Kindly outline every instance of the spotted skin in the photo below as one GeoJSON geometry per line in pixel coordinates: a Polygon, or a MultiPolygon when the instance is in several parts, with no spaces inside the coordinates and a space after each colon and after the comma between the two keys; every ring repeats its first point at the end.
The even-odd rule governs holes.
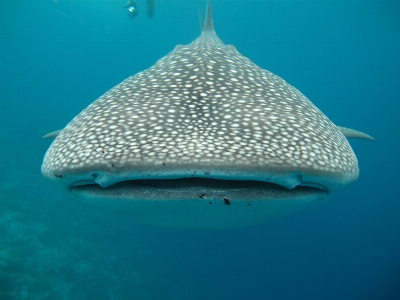
{"type": "Polygon", "coordinates": [[[272,167],[283,170],[321,171],[335,173],[346,172],[357,176],[357,160],[346,139],[331,121],[302,94],[279,77],[259,67],[243,56],[232,45],[224,45],[213,32],[205,32],[188,46],[178,46],[168,55],[157,62],[154,66],[127,79],[106,93],[75,117],[60,134],[47,153],[43,166],[44,172],[56,170],[61,173],[90,166],[101,168],[113,162],[118,166],[155,164],[164,161],[171,166],[192,164],[214,166],[228,170],[235,164],[235,169],[244,166],[272,167]]]}
{"type": "MultiPolygon", "coordinates": [[[[152,67],[128,78],[107,92],[76,116],[59,134],[46,153],[42,167],[42,174],[53,180],[62,180],[56,175],[62,175],[66,187],[76,181],[93,181],[104,188],[125,180],[142,179],[164,179],[194,177],[219,179],[268,181],[292,189],[299,185],[321,185],[330,193],[356,180],[358,176],[358,165],[356,157],[344,135],[324,114],[299,91],[279,77],[259,67],[242,55],[231,45],[226,45],[217,37],[212,24],[211,11],[208,7],[206,22],[202,34],[187,46],[179,45],[170,53],[155,63],[152,67]]],[[[198,193],[192,197],[199,200],[198,193]]]]}

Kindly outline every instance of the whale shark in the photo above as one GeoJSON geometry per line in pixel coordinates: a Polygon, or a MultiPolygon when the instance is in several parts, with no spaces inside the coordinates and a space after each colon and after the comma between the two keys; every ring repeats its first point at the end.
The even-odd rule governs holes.
{"type": "Polygon", "coordinates": [[[94,207],[128,216],[142,223],[173,228],[196,229],[225,229],[251,226],[299,212],[315,206],[356,180],[359,174],[358,162],[347,138],[359,138],[373,140],[371,136],[353,129],[337,126],[298,90],[276,75],[258,66],[237,51],[234,46],[224,44],[215,33],[210,4],[208,0],[205,19],[200,36],[188,45],[179,45],[149,68],[128,78],[105,93],[72,119],[66,127],[45,136],[55,138],[45,155],[41,169],[43,176],[56,183],[75,198],[94,207]]]}

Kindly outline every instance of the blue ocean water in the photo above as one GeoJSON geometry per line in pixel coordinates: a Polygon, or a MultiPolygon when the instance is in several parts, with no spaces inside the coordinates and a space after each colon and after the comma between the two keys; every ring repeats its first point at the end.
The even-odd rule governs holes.
{"type": "Polygon", "coordinates": [[[214,22],[218,36],[260,66],[280,76],[301,91],[336,124],[360,130],[375,136],[376,142],[350,140],[359,160],[360,179],[316,208],[307,212],[250,228],[225,231],[198,231],[172,230],[142,225],[124,217],[101,211],[80,204],[41,176],[40,166],[49,141],[40,139],[43,134],[62,128],[79,112],[98,97],[127,77],[149,67],[179,44],[187,44],[197,37],[200,31],[196,5],[205,6],[205,1],[184,1],[156,0],[155,16],[149,20],[145,14],[145,0],[136,0],[140,10],[137,20],[129,20],[122,0],[97,1],[49,0],[2,0],[0,6],[0,299],[400,299],[400,188],[398,171],[400,167],[400,1],[212,1],[214,22]]]}

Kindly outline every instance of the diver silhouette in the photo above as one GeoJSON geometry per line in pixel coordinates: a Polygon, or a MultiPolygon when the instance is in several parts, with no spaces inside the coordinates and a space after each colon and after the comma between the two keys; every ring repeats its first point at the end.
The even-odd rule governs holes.
{"type": "MultiPolygon", "coordinates": [[[[132,20],[136,17],[137,17],[139,11],[138,8],[137,3],[132,0],[128,0],[128,1],[124,7],[125,8],[127,9],[129,18],[132,20]]],[[[148,18],[152,18],[154,14],[154,12],[155,0],[146,0],[147,12],[147,14],[148,18]]]]}
{"type": "Polygon", "coordinates": [[[126,7],[128,11],[128,15],[131,20],[138,16],[138,8],[136,4],[137,3],[132,0],[128,0],[128,1],[124,7],[125,9],[126,7]]]}

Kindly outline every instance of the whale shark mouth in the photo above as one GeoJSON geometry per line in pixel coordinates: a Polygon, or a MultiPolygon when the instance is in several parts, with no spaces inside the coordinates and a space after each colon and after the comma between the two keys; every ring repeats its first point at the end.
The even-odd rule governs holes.
{"type": "Polygon", "coordinates": [[[251,180],[231,180],[193,177],[195,178],[165,179],[141,179],[121,181],[107,187],[103,187],[94,181],[77,181],[70,186],[70,193],[82,202],[106,211],[125,215],[136,221],[147,224],[171,228],[192,229],[230,229],[251,226],[306,210],[317,205],[325,200],[329,194],[328,190],[321,184],[303,183],[291,189],[286,188],[274,183],[251,180]]]}
{"type": "Polygon", "coordinates": [[[159,200],[176,200],[191,200],[222,201],[227,204],[233,201],[256,201],[274,199],[293,199],[306,197],[324,197],[328,196],[328,190],[322,185],[314,183],[302,183],[291,190],[282,186],[269,182],[250,180],[231,180],[207,178],[195,177],[190,178],[168,179],[141,179],[122,181],[108,187],[103,187],[93,181],[77,181],[70,186],[71,193],[77,196],[95,197],[99,198],[114,199],[146,200],[150,201],[159,200]]]}
{"type": "Polygon", "coordinates": [[[209,1],[201,35],[188,45],[179,45],[149,68],[128,78],[109,90],[72,119],[64,129],[49,134],[44,137],[57,137],[47,151],[42,164],[42,174],[87,204],[107,210],[132,216],[135,220],[143,223],[178,228],[216,229],[246,227],[309,209],[358,178],[358,161],[346,137],[372,139],[372,137],[348,128],[338,127],[298,90],[276,75],[259,67],[236,50],[234,46],[224,44],[215,33],[209,1]]]}

